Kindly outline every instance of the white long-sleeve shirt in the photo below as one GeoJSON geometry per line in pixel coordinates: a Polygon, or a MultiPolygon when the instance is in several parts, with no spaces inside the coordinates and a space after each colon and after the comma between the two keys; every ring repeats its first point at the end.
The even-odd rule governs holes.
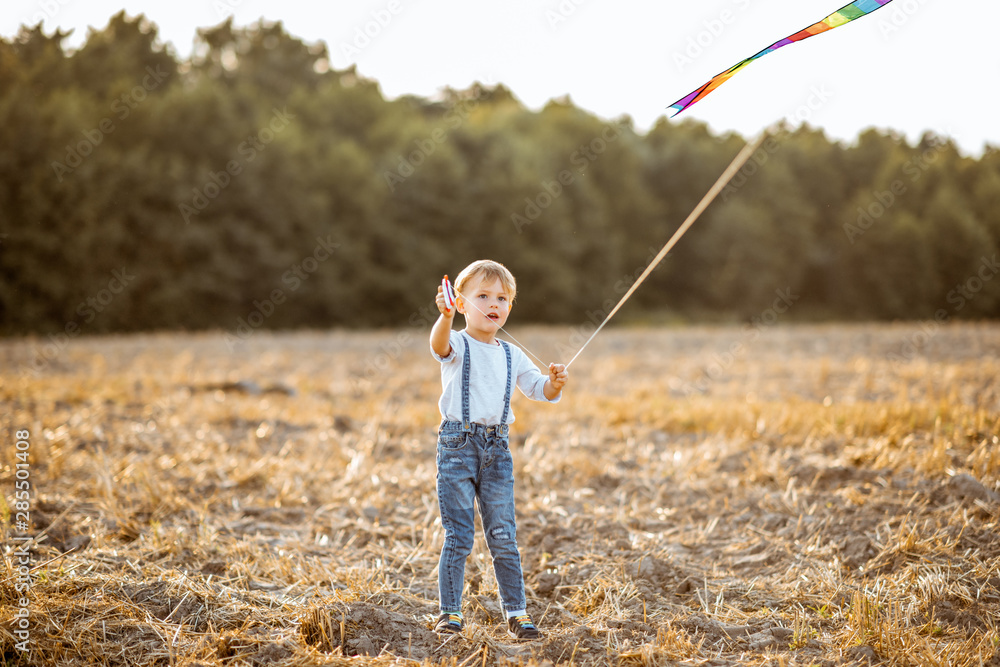
{"type": "MultiPolygon", "coordinates": [[[[506,355],[500,343],[489,344],[480,342],[463,332],[452,330],[449,336],[451,352],[447,357],[442,357],[431,350],[432,355],[441,363],[442,391],[439,407],[443,420],[462,421],[462,373],[464,353],[467,344],[470,351],[469,406],[471,422],[492,425],[499,424],[503,412],[507,373],[506,355]]],[[[512,382],[527,397],[534,400],[556,403],[561,399],[561,393],[551,401],[544,396],[544,385],[548,379],[518,346],[508,343],[511,352],[512,382]]],[[[512,407],[507,418],[507,424],[515,421],[512,407]]]]}

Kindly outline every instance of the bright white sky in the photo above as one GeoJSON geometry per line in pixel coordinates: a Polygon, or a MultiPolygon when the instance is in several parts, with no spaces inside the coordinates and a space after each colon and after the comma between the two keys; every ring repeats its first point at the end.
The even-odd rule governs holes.
{"type": "MultiPolygon", "coordinates": [[[[130,15],[144,13],[180,56],[189,55],[197,27],[214,26],[232,14],[238,26],[263,18],[283,21],[288,32],[309,42],[325,40],[337,69],[356,63],[361,74],[379,81],[387,98],[409,93],[432,97],[444,85],[462,89],[473,82],[504,83],[529,107],[538,109],[551,98],[569,94],[574,103],[606,119],[629,113],[640,130],[648,129],[670,104],[745,57],[839,9],[847,0],[543,0],[334,0],[326,3],[303,0],[6,0],[0,23],[0,36],[13,37],[19,25],[44,19],[46,29],[75,29],[67,44],[80,45],[89,27],[103,28],[111,15],[124,8],[130,15]],[[367,28],[373,37],[358,37],[367,28]]],[[[999,0],[894,0],[891,4],[841,28],[786,47],[755,62],[681,116],[704,120],[715,131],[735,130],[747,136],[781,118],[800,119],[825,129],[831,137],[850,140],[868,126],[900,130],[913,142],[926,130],[954,137],[966,153],[978,156],[986,143],[1000,147],[1000,88],[996,80],[1000,57],[995,27],[1000,24],[999,0]]]]}

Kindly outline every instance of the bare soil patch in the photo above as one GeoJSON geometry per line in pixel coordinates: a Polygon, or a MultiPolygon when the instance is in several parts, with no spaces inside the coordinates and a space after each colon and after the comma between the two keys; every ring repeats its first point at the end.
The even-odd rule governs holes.
{"type": "MultiPolygon", "coordinates": [[[[437,556],[443,539],[434,492],[434,437],[439,378],[422,330],[357,333],[263,333],[230,349],[221,333],[73,339],[39,374],[29,370],[44,340],[0,342],[1,487],[4,564],[0,572],[0,649],[7,663],[39,665],[509,665],[998,665],[1000,605],[1000,325],[949,324],[928,337],[919,324],[773,327],[752,338],[739,326],[613,330],[603,333],[574,366],[565,399],[554,407],[516,398],[512,441],[517,477],[518,525],[530,610],[545,633],[543,641],[522,645],[507,638],[487,548],[480,535],[467,565],[466,631],[449,639],[435,636],[437,556]],[[31,511],[30,654],[18,650],[17,588],[14,431],[30,430],[31,511]]],[[[568,342],[568,330],[524,328],[518,338],[546,359],[568,342]]]]}

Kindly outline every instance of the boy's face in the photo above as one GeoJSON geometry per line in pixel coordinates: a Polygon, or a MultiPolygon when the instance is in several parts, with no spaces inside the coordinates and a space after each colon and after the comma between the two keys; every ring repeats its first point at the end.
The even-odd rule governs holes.
{"type": "Polygon", "coordinates": [[[464,297],[472,303],[466,303],[464,299],[459,298],[456,306],[458,311],[464,314],[467,325],[471,328],[492,334],[505,324],[511,307],[510,299],[499,279],[494,279],[492,283],[481,280],[474,289],[463,291],[464,297]]]}

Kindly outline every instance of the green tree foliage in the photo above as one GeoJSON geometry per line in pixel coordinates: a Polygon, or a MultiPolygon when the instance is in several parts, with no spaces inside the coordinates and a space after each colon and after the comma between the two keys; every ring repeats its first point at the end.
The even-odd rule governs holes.
{"type": "MultiPolygon", "coordinates": [[[[455,274],[474,258],[491,257],[506,263],[519,279],[518,321],[581,323],[600,319],[629,287],[746,141],[737,135],[714,136],[702,123],[661,121],[642,135],[628,118],[600,119],[562,98],[532,112],[502,85],[443,90],[434,100],[410,96],[389,100],[355,69],[331,70],[325,45],[304,43],[273,22],[238,28],[229,21],[200,31],[192,57],[177,59],[149,20],[120,12],[72,52],[62,45],[67,35],[27,26],[0,46],[0,332],[49,334],[168,329],[222,329],[239,336],[259,327],[402,326],[423,322],[441,274],[455,274]]],[[[818,129],[785,126],[766,142],[627,306],[622,318],[753,318],[771,306],[778,290],[796,294],[795,317],[868,318],[995,317],[1000,309],[1000,278],[994,280],[1000,243],[1000,151],[989,147],[979,159],[962,156],[948,139],[928,134],[914,145],[890,132],[867,130],[849,145],[830,140],[818,129]]]]}

